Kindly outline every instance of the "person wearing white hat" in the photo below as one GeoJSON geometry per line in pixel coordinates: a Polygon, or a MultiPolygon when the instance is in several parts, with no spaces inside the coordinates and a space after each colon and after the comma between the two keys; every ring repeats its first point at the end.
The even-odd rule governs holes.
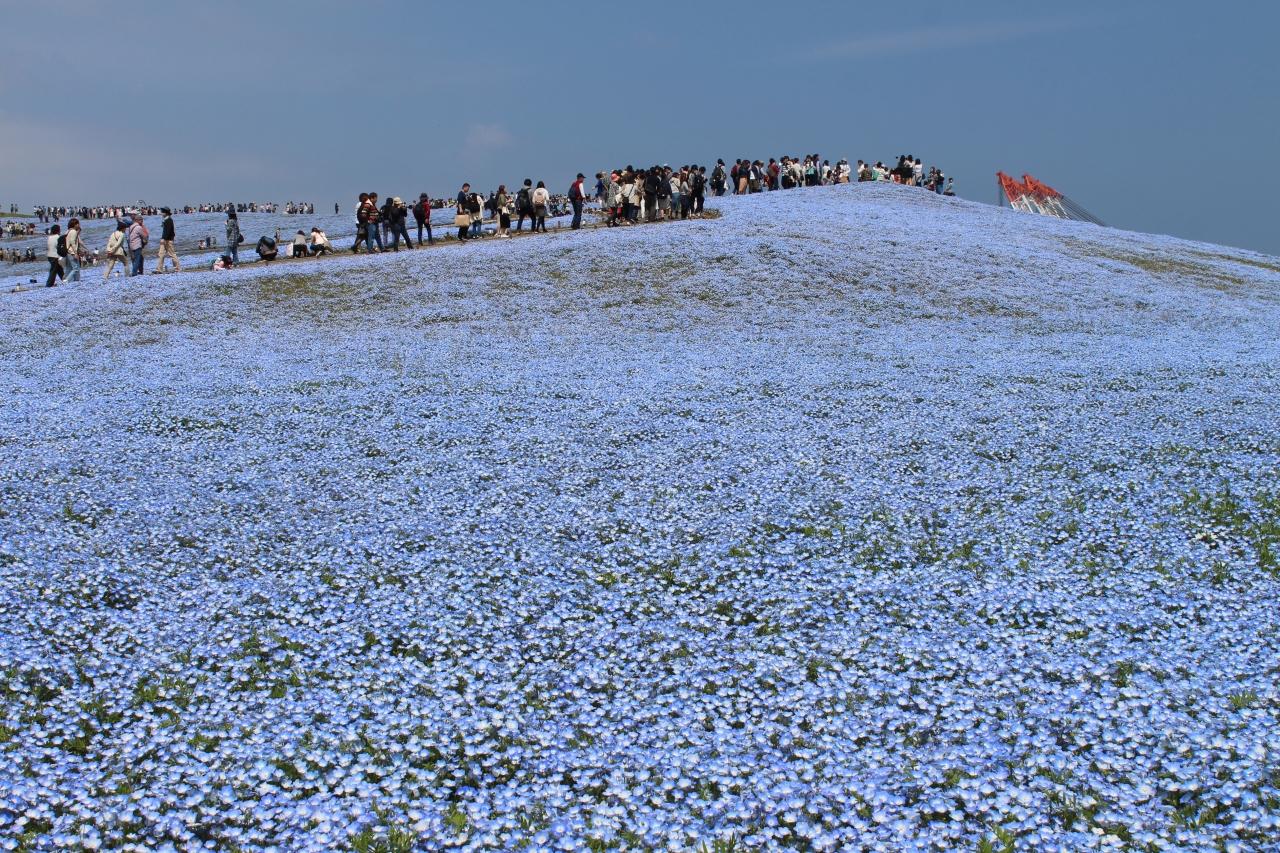
{"type": "Polygon", "coordinates": [[[388,223],[390,246],[392,251],[399,251],[399,242],[402,236],[408,249],[413,249],[414,247],[407,230],[407,222],[408,210],[400,197],[393,197],[388,207],[388,223]]]}

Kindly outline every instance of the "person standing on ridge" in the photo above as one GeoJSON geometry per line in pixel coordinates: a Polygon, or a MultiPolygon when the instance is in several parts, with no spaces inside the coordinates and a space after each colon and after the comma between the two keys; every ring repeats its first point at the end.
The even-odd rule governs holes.
{"type": "Polygon", "coordinates": [[[165,273],[165,262],[166,256],[172,258],[175,272],[181,272],[180,262],[174,248],[175,230],[171,210],[165,207],[160,210],[164,217],[162,224],[162,235],[157,256],[157,265],[155,273],[165,273]]]}
{"type": "Polygon", "coordinates": [[[86,253],[81,238],[81,226],[78,218],[73,217],[68,221],[67,231],[64,237],[65,252],[63,282],[80,282],[81,259],[86,253]]]}
{"type": "Polygon", "coordinates": [[[225,232],[228,249],[227,254],[231,259],[233,264],[238,264],[238,245],[244,240],[239,227],[237,214],[234,208],[229,206],[225,226],[225,232]]]}
{"type": "Polygon", "coordinates": [[[699,217],[703,214],[704,206],[705,192],[707,183],[706,176],[706,166],[695,167],[691,182],[692,204],[692,212],[694,216],[699,217]]]}
{"type": "Polygon", "coordinates": [[[413,249],[414,247],[407,231],[407,221],[408,211],[402,200],[398,197],[393,197],[389,202],[389,210],[391,250],[399,252],[399,240],[403,237],[407,249],[413,249]]]}
{"type": "Polygon", "coordinates": [[[417,227],[418,244],[420,248],[423,244],[423,231],[425,226],[428,243],[434,243],[431,228],[430,200],[426,192],[420,194],[418,202],[413,206],[412,211],[417,227]]]}
{"type": "Polygon", "coordinates": [[[525,217],[529,217],[532,227],[533,219],[533,204],[532,199],[533,187],[531,179],[526,178],[523,183],[523,187],[518,191],[516,199],[517,225],[515,231],[521,231],[525,217]]]}
{"type": "Polygon", "coordinates": [[[365,232],[366,236],[366,250],[370,253],[374,253],[374,242],[377,241],[377,252],[383,252],[384,246],[380,231],[380,224],[381,216],[377,202],[378,196],[376,192],[371,192],[364,196],[362,204],[366,226],[365,232]]]}
{"type": "Polygon", "coordinates": [[[573,211],[573,215],[571,228],[575,230],[580,229],[582,220],[583,207],[585,198],[584,183],[584,173],[577,173],[576,179],[571,185],[569,192],[569,196],[573,211]]]}
{"type": "Polygon", "coordinates": [[[711,177],[711,187],[714,195],[718,197],[724,195],[726,184],[726,174],[725,165],[723,159],[718,159],[716,165],[713,169],[711,177]]]}
{"type": "Polygon", "coordinates": [[[605,180],[603,203],[609,214],[606,226],[611,227],[617,227],[621,203],[621,187],[618,181],[618,176],[616,172],[610,172],[605,180]]]}
{"type": "Polygon", "coordinates": [[[455,225],[459,228],[458,240],[465,242],[468,238],[468,233],[471,224],[470,209],[470,183],[464,183],[456,197],[455,225]]]}
{"type": "Polygon", "coordinates": [[[498,236],[510,238],[510,227],[511,199],[506,190],[505,185],[499,185],[495,198],[495,207],[498,217],[498,236]]]}
{"type": "Polygon", "coordinates": [[[392,217],[393,210],[392,197],[388,198],[379,211],[381,223],[381,230],[383,247],[386,248],[390,242],[391,237],[392,217]]]}
{"type": "Polygon", "coordinates": [[[351,249],[352,254],[358,253],[361,243],[367,239],[367,211],[366,204],[368,197],[367,193],[363,192],[359,194],[356,215],[357,220],[355,240],[351,249]]]}
{"type": "Polygon", "coordinates": [[[483,224],[485,209],[485,201],[479,193],[472,193],[468,199],[468,204],[467,209],[471,219],[470,232],[470,237],[478,239],[483,237],[483,224]]]}
{"type": "Polygon", "coordinates": [[[550,195],[543,181],[539,181],[531,196],[533,207],[533,231],[547,233],[546,220],[548,213],[550,201],[550,195]]]}
{"type": "Polygon", "coordinates": [[[147,231],[140,213],[133,213],[132,222],[126,232],[131,261],[131,277],[143,275],[143,253],[147,240],[147,231]]]}

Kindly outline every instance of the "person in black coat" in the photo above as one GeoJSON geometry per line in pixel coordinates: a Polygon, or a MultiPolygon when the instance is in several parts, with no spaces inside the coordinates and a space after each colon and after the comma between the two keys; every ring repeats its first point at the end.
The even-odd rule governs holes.
{"type": "Polygon", "coordinates": [[[398,197],[394,197],[388,202],[389,208],[387,218],[389,222],[391,249],[398,252],[400,239],[402,236],[408,249],[415,248],[408,234],[406,225],[408,211],[402,200],[398,197]]]}
{"type": "Polygon", "coordinates": [[[181,266],[173,244],[176,236],[171,210],[165,207],[160,210],[163,215],[161,242],[157,255],[157,262],[155,272],[160,273],[165,272],[165,261],[167,257],[172,259],[175,272],[181,271],[181,266]]]}
{"type": "Polygon", "coordinates": [[[433,244],[430,216],[430,200],[427,193],[421,193],[418,202],[413,206],[412,211],[417,227],[418,243],[420,247],[423,242],[423,231],[425,226],[428,242],[433,244]]]}
{"type": "Polygon", "coordinates": [[[277,258],[278,252],[277,242],[270,236],[262,235],[256,245],[256,251],[262,261],[271,261],[277,258]]]}

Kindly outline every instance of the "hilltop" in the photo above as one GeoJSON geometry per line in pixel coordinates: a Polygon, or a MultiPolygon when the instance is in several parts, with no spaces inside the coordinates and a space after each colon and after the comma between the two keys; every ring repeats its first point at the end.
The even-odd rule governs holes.
{"type": "Polygon", "coordinates": [[[1280,387],[1280,260],[1233,249],[1032,216],[896,186],[859,184],[715,200],[718,220],[578,232],[384,255],[60,287],[3,301],[0,449],[0,822],[37,847],[61,833],[108,847],[213,841],[245,849],[644,848],[976,849],[1015,840],[1017,849],[1263,847],[1279,828],[1280,518],[1274,402],[1280,387]]]}

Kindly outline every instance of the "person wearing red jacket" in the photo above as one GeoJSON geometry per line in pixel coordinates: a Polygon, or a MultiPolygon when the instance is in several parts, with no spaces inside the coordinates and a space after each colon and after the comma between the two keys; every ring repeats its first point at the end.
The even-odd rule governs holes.
{"type": "Polygon", "coordinates": [[[412,211],[417,227],[418,243],[421,247],[423,240],[423,231],[425,226],[428,243],[434,243],[431,228],[431,204],[428,194],[424,192],[420,194],[418,202],[413,206],[412,211]]]}
{"type": "Polygon", "coordinates": [[[576,230],[581,227],[583,209],[585,197],[584,182],[584,177],[583,173],[578,173],[576,179],[571,186],[569,192],[569,196],[573,210],[573,216],[571,228],[576,230]]]}

